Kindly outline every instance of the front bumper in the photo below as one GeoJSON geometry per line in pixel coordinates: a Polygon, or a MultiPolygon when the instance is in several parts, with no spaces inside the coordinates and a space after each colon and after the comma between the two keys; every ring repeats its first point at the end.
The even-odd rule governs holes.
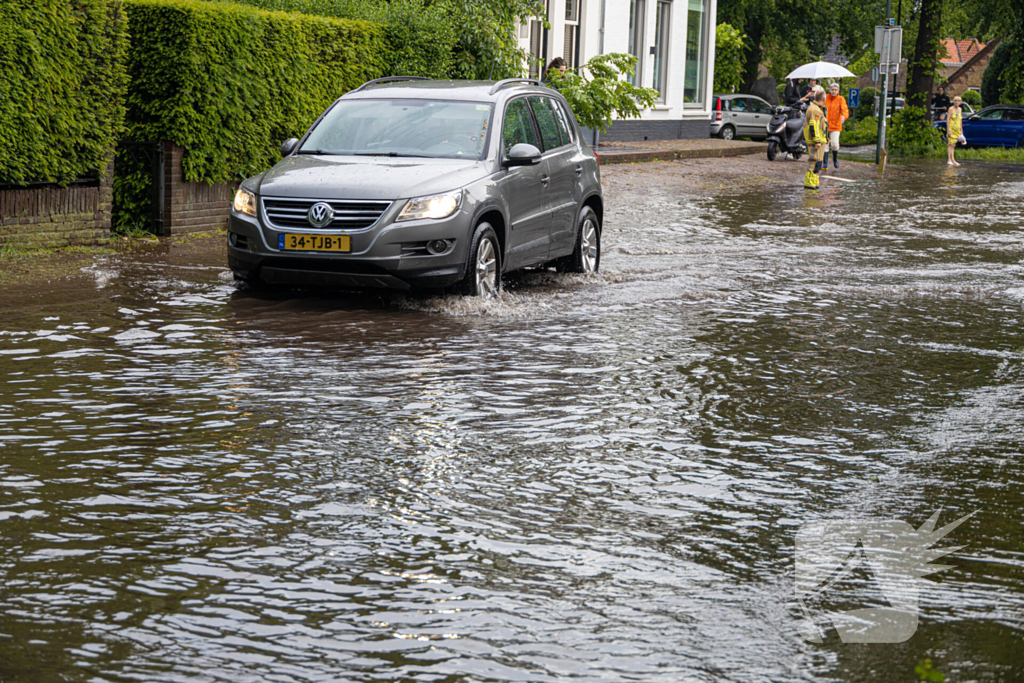
{"type": "Polygon", "coordinates": [[[445,287],[460,282],[465,272],[467,244],[473,218],[461,208],[452,217],[440,220],[424,220],[393,223],[390,211],[382,217],[382,223],[361,231],[276,229],[261,225],[255,218],[232,212],[228,227],[228,265],[241,279],[277,285],[298,285],[352,288],[380,288],[401,290],[445,287]],[[278,235],[291,232],[338,235],[350,234],[351,253],[327,253],[278,249],[278,235]],[[451,246],[441,254],[428,253],[425,244],[437,240],[447,240],[451,246]]]}

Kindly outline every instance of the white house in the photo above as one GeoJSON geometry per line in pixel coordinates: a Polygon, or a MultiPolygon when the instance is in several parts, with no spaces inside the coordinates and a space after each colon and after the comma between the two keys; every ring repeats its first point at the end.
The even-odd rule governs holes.
{"type": "MultiPolygon", "coordinates": [[[[639,60],[634,82],[661,92],[660,102],[637,119],[617,120],[602,139],[611,140],[652,140],[708,137],[713,78],[715,21],[717,0],[546,0],[550,29],[545,29],[539,20],[520,27],[519,44],[531,53],[535,62],[546,64],[556,57],[563,57],[572,68],[597,55],[615,52],[635,54],[639,60]]],[[[539,77],[541,70],[536,63],[531,66],[531,76],[539,77]]]]}

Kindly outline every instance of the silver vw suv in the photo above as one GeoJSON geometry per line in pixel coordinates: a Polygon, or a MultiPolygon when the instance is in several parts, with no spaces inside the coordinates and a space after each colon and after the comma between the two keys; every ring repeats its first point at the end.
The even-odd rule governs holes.
{"type": "Polygon", "coordinates": [[[500,290],[502,274],[521,268],[551,264],[566,272],[594,273],[599,269],[603,201],[597,156],[589,149],[566,101],[557,92],[529,79],[511,79],[495,82],[425,80],[406,76],[373,80],[340,97],[314,123],[301,139],[288,139],[281,147],[283,159],[269,170],[242,182],[234,199],[228,227],[228,261],[237,279],[255,284],[310,285],[404,289],[459,286],[470,295],[490,295],[500,290]]]}

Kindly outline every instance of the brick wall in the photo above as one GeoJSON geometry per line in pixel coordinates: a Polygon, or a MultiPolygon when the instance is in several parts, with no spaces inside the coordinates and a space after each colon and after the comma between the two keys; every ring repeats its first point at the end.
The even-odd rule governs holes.
{"type": "Polygon", "coordinates": [[[209,231],[226,228],[231,204],[238,183],[221,183],[212,185],[185,181],[181,165],[183,148],[167,141],[164,145],[164,202],[162,234],[166,236],[196,232],[209,231]]]}
{"type": "MultiPolygon", "coordinates": [[[[630,141],[689,139],[702,139],[710,137],[710,117],[701,119],[671,120],[630,119],[614,121],[606,133],[599,135],[599,140],[611,142],[630,141]]],[[[584,139],[590,144],[593,139],[592,131],[584,129],[584,139]]]]}
{"type": "Polygon", "coordinates": [[[75,184],[66,187],[44,184],[27,187],[0,187],[0,245],[9,245],[19,249],[56,248],[77,245],[95,245],[108,241],[110,236],[112,194],[113,160],[100,180],[75,184]]]}

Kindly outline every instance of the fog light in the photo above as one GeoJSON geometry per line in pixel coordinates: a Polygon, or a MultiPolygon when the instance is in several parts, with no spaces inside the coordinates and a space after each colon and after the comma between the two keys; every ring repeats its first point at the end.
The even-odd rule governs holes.
{"type": "Polygon", "coordinates": [[[434,240],[427,243],[427,250],[432,254],[436,255],[445,253],[448,250],[449,244],[447,240],[434,240]]]}
{"type": "Polygon", "coordinates": [[[236,246],[237,244],[237,236],[234,232],[229,232],[228,235],[228,241],[231,246],[236,246]]]}

